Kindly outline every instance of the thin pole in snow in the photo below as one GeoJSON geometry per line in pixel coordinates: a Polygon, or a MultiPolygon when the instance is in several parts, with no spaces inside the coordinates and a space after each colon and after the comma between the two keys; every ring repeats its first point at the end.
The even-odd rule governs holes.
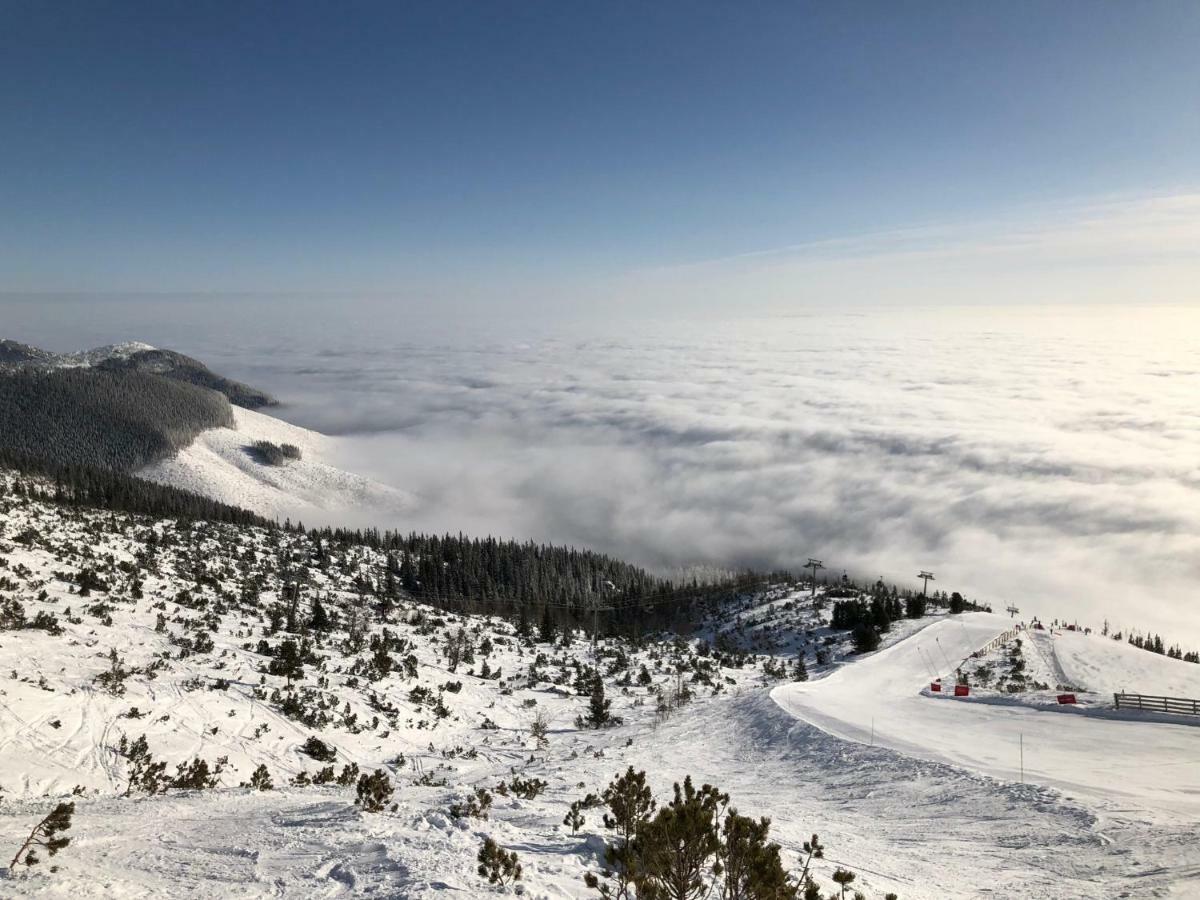
{"type": "Polygon", "coordinates": [[[1022,784],[1024,783],[1023,770],[1023,732],[1019,733],[1020,751],[1020,780],[1022,784]]]}
{"type": "Polygon", "coordinates": [[[931,656],[922,648],[921,649],[922,657],[931,673],[931,678],[937,680],[937,669],[931,656]]]}
{"type": "Polygon", "coordinates": [[[874,717],[872,717],[871,724],[871,746],[874,747],[874,735],[875,731],[874,722],[874,717]]]}
{"type": "Polygon", "coordinates": [[[948,656],[943,648],[941,648],[940,642],[939,638],[935,637],[935,642],[938,646],[944,658],[949,671],[953,671],[955,667],[951,663],[948,656]]]}

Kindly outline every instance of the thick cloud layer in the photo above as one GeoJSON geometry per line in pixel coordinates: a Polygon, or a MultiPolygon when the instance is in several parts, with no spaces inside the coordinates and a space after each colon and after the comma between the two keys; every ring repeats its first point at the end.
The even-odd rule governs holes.
{"type": "Polygon", "coordinates": [[[589,545],[659,568],[696,563],[793,567],[812,554],[836,570],[912,583],[918,568],[934,569],[941,585],[1002,606],[1013,601],[1026,612],[1153,629],[1200,645],[1200,606],[1193,601],[1200,570],[1200,316],[1184,311],[1026,311],[829,315],[717,322],[565,328],[513,338],[465,336],[439,341],[408,340],[386,348],[328,349],[285,371],[264,372],[269,387],[294,400],[284,415],[321,430],[359,435],[343,464],[405,487],[423,498],[414,520],[393,525],[512,535],[589,545]]]}
{"type": "Polygon", "coordinates": [[[229,306],[224,318],[207,305],[170,310],[169,325],[147,321],[98,338],[140,338],[195,354],[222,372],[268,390],[287,401],[280,415],[312,428],[356,436],[342,466],[394,483],[421,498],[411,518],[381,526],[497,534],[585,545],[663,569],[696,563],[794,567],[813,554],[839,573],[913,584],[920,568],[935,570],[939,585],[1003,607],[1013,601],[1023,612],[1162,631],[1164,638],[1200,647],[1200,343],[1200,313],[1183,309],[1025,309],[825,314],[725,321],[656,321],[565,326],[425,320],[420,324],[371,305],[272,314],[229,306]]]}

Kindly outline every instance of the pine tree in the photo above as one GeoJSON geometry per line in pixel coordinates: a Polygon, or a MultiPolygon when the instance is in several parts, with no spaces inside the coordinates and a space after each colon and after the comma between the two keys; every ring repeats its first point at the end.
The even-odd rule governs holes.
{"type": "Polygon", "coordinates": [[[274,786],[268,769],[265,764],[260,764],[253,773],[249,782],[242,786],[262,791],[272,790],[274,786]]]}
{"type": "Polygon", "coordinates": [[[35,848],[41,847],[45,849],[50,858],[69,845],[71,839],[61,834],[70,829],[75,806],[73,802],[65,803],[59,802],[48,815],[35,826],[16,853],[9,867],[10,872],[14,871],[19,862],[23,862],[27,866],[33,866],[40,862],[35,848]]]}
{"type": "Polygon", "coordinates": [[[550,606],[548,604],[543,607],[543,612],[539,632],[539,642],[551,644],[554,643],[556,636],[556,627],[551,612],[550,606]]]}
{"type": "Polygon", "coordinates": [[[716,822],[729,797],[707,784],[696,791],[689,775],[682,786],[675,784],[673,800],[638,830],[639,868],[635,878],[639,896],[654,900],[697,900],[709,891],[704,877],[711,867],[711,861],[721,846],[716,822]]]}
{"type": "Polygon", "coordinates": [[[357,787],[356,804],[369,812],[382,812],[387,806],[393,794],[393,786],[387,773],[382,770],[378,770],[371,775],[361,774],[357,787]]]}
{"type": "Polygon", "coordinates": [[[522,606],[520,610],[519,618],[516,633],[518,638],[523,642],[527,642],[532,638],[533,632],[532,626],[529,620],[528,613],[526,607],[522,606]]]}
{"type": "Polygon", "coordinates": [[[810,874],[811,866],[814,859],[823,859],[825,847],[820,843],[818,835],[814,833],[809,841],[803,842],[802,851],[805,856],[798,882],[804,890],[804,900],[820,900],[819,889],[810,874]]]}
{"type": "Polygon", "coordinates": [[[492,838],[486,838],[477,856],[479,876],[487,878],[489,883],[503,886],[520,880],[523,871],[515,851],[503,851],[492,838]]]}
{"type": "Polygon", "coordinates": [[[926,598],[919,595],[912,595],[905,598],[905,614],[907,618],[914,619],[922,618],[926,612],[926,598]]]}
{"type": "Polygon", "coordinates": [[[580,828],[584,825],[586,820],[582,813],[582,802],[577,800],[571,803],[568,811],[562,823],[572,829],[572,834],[576,834],[580,828]]]}
{"type": "Polygon", "coordinates": [[[718,855],[718,874],[720,878],[720,900],[788,900],[796,897],[798,885],[790,879],[781,859],[779,845],[767,841],[770,822],[765,817],[756,821],[731,809],[724,818],[718,855]]]}
{"type": "Polygon", "coordinates": [[[611,724],[619,724],[620,720],[610,714],[611,701],[606,698],[603,680],[597,673],[592,679],[592,684],[587,715],[578,717],[576,721],[579,727],[596,729],[611,724]]]}
{"type": "Polygon", "coordinates": [[[165,774],[166,763],[154,760],[150,753],[146,736],[144,734],[130,743],[126,735],[122,735],[118,744],[118,754],[126,759],[129,768],[127,787],[124,796],[130,796],[135,789],[150,794],[156,794],[166,789],[169,780],[165,774]]]}
{"type": "Polygon", "coordinates": [[[119,696],[125,693],[124,681],[132,674],[124,666],[123,661],[118,654],[115,648],[111,648],[109,655],[109,668],[97,676],[96,680],[113,696],[119,696]]]}
{"type": "Polygon", "coordinates": [[[274,657],[268,667],[270,673],[276,675],[283,675],[289,688],[293,680],[298,680],[304,678],[303,655],[299,646],[295,640],[289,638],[283,641],[277,649],[274,657]]]}
{"type": "Polygon", "coordinates": [[[856,880],[855,873],[846,869],[839,867],[835,871],[831,877],[834,882],[840,885],[841,891],[840,897],[844,899],[848,886],[856,880]]]}
{"type": "Polygon", "coordinates": [[[636,772],[631,765],[624,775],[616,777],[602,793],[601,799],[610,811],[602,816],[604,827],[616,833],[616,840],[605,847],[605,864],[615,881],[615,885],[602,884],[594,873],[585,875],[585,884],[598,890],[603,898],[628,898],[638,870],[636,834],[656,807],[644,771],[636,772]]]}
{"type": "Polygon", "coordinates": [[[331,624],[327,613],[319,598],[314,597],[311,612],[309,625],[312,630],[321,633],[326,632],[330,630],[331,624]]]}
{"type": "Polygon", "coordinates": [[[880,644],[880,637],[874,626],[870,622],[862,621],[855,625],[852,632],[852,639],[856,653],[867,653],[876,650],[880,644]]]}

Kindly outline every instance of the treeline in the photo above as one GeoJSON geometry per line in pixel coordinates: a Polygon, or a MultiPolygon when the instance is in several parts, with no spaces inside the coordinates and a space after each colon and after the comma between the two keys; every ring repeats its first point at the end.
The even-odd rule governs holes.
{"type": "Polygon", "coordinates": [[[389,598],[405,595],[457,612],[503,615],[529,627],[539,621],[552,621],[557,627],[598,624],[605,633],[633,633],[679,623],[681,614],[703,615],[701,607],[762,582],[762,575],[751,574],[718,583],[676,583],[609,555],[571,547],[459,535],[433,535],[374,530],[316,529],[306,532],[322,546],[366,546],[386,553],[388,562],[382,578],[360,587],[386,603],[389,598]]]}
{"type": "Polygon", "coordinates": [[[150,349],[139,351],[126,357],[116,357],[102,361],[98,367],[110,371],[142,371],[217,391],[223,394],[234,404],[251,409],[277,405],[277,401],[269,395],[257,389],[217,374],[198,360],[170,350],[150,349]]]}
{"type": "MultiPolygon", "coordinates": [[[[1100,634],[1118,641],[1125,640],[1131,645],[1144,650],[1191,663],[1200,663],[1200,652],[1194,651],[1184,651],[1178,643],[1170,645],[1166,644],[1159,634],[1147,632],[1143,634],[1131,632],[1127,635],[1121,630],[1111,631],[1106,619],[1100,634]]],[[[1078,628],[1078,625],[1068,625],[1064,622],[1064,627],[1078,628]]],[[[1091,632],[1086,627],[1084,632],[1091,632]]],[[[1060,624],[1055,620],[1055,625],[1060,624]]]]}
{"type": "Polygon", "coordinates": [[[1178,644],[1166,646],[1162,638],[1157,634],[1144,636],[1131,634],[1128,638],[1128,643],[1138,648],[1176,659],[1193,663],[1200,663],[1200,652],[1192,651],[1185,652],[1178,644]]]}
{"type": "Polygon", "coordinates": [[[332,549],[360,546],[384,552],[387,562],[374,577],[361,576],[358,588],[382,608],[404,596],[460,612],[496,614],[533,625],[547,618],[559,625],[600,625],[605,632],[635,633],[676,624],[684,614],[699,618],[708,605],[763,581],[763,576],[750,575],[718,584],[679,583],[656,576],[639,567],[604,554],[562,546],[457,535],[431,535],[377,530],[309,529],[288,523],[283,526],[249,511],[176,488],[151,483],[118,471],[80,465],[55,465],[39,458],[0,449],[0,466],[45,477],[54,487],[17,480],[12,491],[19,495],[70,507],[91,507],[155,517],[263,527],[307,535],[317,567],[332,549]]]}
{"type": "Polygon", "coordinates": [[[202,520],[244,526],[277,527],[275,522],[246,510],[177,488],[153,483],[117,471],[84,465],[62,465],[0,447],[0,467],[43,477],[54,484],[49,490],[34,482],[15,481],[13,494],[66,506],[104,509],[119,512],[190,521],[202,520]]]}
{"type": "MultiPolygon", "coordinates": [[[[960,593],[928,597],[907,592],[902,598],[894,586],[888,591],[880,581],[871,594],[834,601],[830,622],[832,629],[851,630],[856,652],[869,652],[878,648],[883,634],[889,631],[893,623],[902,618],[920,619],[926,614],[928,605],[943,606],[953,615],[969,611],[990,611],[990,607],[980,605],[964,599],[960,593]]],[[[834,589],[829,595],[835,596],[846,589],[834,589]]]]}
{"type": "Polygon", "coordinates": [[[167,457],[191,443],[202,430],[235,424],[229,400],[221,393],[142,371],[109,371],[87,368],[73,368],[44,371],[24,369],[0,370],[0,450],[62,467],[79,466],[128,472],[167,457]]]}

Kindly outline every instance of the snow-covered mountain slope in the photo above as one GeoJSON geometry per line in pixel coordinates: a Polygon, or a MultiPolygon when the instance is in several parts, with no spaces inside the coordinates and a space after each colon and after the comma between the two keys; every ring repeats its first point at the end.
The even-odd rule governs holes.
{"type": "Polygon", "coordinates": [[[158,483],[178,487],[251,510],[269,518],[301,520],[309,524],[371,521],[396,524],[414,500],[405,492],[337,468],[325,462],[338,439],[295,426],[262,413],[234,407],[235,429],[218,428],[205,431],[189,446],[173,456],[137,471],[137,476],[158,483]],[[251,447],[257,440],[293,444],[301,449],[301,458],[279,466],[265,465],[251,447]]]}
{"type": "Polygon", "coordinates": [[[1086,635],[1081,632],[1057,631],[1045,639],[1052,642],[1053,655],[1068,681],[1079,688],[1102,696],[1111,703],[1113,693],[1130,693],[1200,699],[1200,665],[1145,651],[1122,640],[1114,640],[1096,633],[1086,635]]]}
{"type": "MultiPolygon", "coordinates": [[[[973,613],[934,622],[913,636],[814,682],[777,687],[771,696],[788,712],[839,737],[889,747],[915,757],[958,764],[1007,781],[1024,779],[1101,800],[1120,798],[1121,802],[1200,817],[1200,720],[1174,723],[1130,721],[1038,709],[1004,703],[976,703],[921,690],[1012,625],[999,615],[973,613]]],[[[1095,654],[1088,668],[1102,669],[1107,659],[1121,658],[1126,676],[1134,669],[1145,674],[1136,681],[1149,686],[1164,660],[1185,671],[1197,666],[1131,648],[1147,659],[1138,660],[1116,652],[1119,643],[1096,637],[1088,646],[1072,643],[1074,653],[1095,654]]]]}
{"type": "MultiPolygon", "coordinates": [[[[68,396],[89,399],[111,387],[103,378],[140,378],[140,390],[131,391],[139,403],[161,379],[185,382],[223,394],[232,406],[233,427],[210,427],[217,422],[226,424],[230,415],[205,419],[182,435],[175,423],[161,426],[169,430],[171,457],[156,446],[128,462],[123,455],[115,462],[97,451],[85,454],[90,463],[125,469],[156,460],[135,472],[144,479],[184,489],[226,503],[241,506],[269,518],[300,520],[313,524],[398,526],[415,501],[408,493],[330,465],[327,459],[343,439],[333,438],[292,425],[254,410],[278,403],[266,393],[214,373],[201,362],[178,353],[133,341],[75,353],[55,354],[12,341],[0,341],[0,374],[36,379],[75,376],[68,396]],[[302,456],[281,466],[269,465],[253,447],[255,441],[298,446],[302,456]]],[[[48,448],[74,445],[83,426],[72,425],[65,435],[49,440],[41,435],[14,448],[37,458],[52,457],[50,461],[76,463],[80,460],[47,453],[48,448]]],[[[102,408],[102,414],[78,417],[107,437],[120,431],[126,417],[123,409],[102,408]]],[[[165,413],[159,407],[144,416],[147,429],[157,429],[165,413]]],[[[29,419],[17,400],[13,417],[18,424],[29,419]]],[[[30,388],[20,387],[12,392],[27,400],[30,388]]]]}
{"type": "MultiPolygon", "coordinates": [[[[495,617],[457,615],[388,592],[388,555],[371,547],[322,541],[295,531],[164,521],[55,504],[12,491],[13,477],[0,473],[0,727],[0,849],[14,848],[57,798],[77,803],[71,845],[48,866],[0,875],[0,897],[478,897],[496,892],[477,873],[476,854],[486,836],[521,856],[523,894],[533,898],[593,898],[582,877],[603,867],[603,808],[588,808],[578,832],[562,823],[571,803],[603,788],[628,766],[644,770],[660,803],[685,775],[720,786],[743,814],[769,817],[785,863],[795,872],[803,842],[817,831],[828,849],[815,872],[826,894],[836,867],[849,867],[871,900],[893,890],[904,900],[993,897],[1159,896],[1198,884],[1192,817],[1146,813],[1137,803],[1071,800],[1049,787],[1002,780],[883,746],[841,740],[789,715],[769,694],[779,680],[778,665],[811,640],[834,654],[822,683],[832,684],[940,628],[963,627],[944,616],[895,624],[886,650],[854,662],[806,592],[782,585],[732,607],[705,628],[719,643],[736,644],[738,630],[764,641],[794,618],[812,629],[755,657],[692,640],[600,639],[596,652],[578,630],[549,642],[495,617]],[[144,734],[154,757],[169,764],[228,758],[217,788],[124,796],[132,768],[118,748],[144,734]],[[330,766],[338,774],[349,764],[388,773],[396,806],[374,814],[356,806],[353,785],[293,783],[330,766]],[[583,725],[594,666],[621,724],[596,730],[583,725]],[[294,689],[273,667],[288,639],[308,644],[294,689]],[[303,581],[297,633],[287,632],[285,580],[303,581]],[[493,800],[487,818],[450,814],[480,788],[493,800]],[[497,790],[515,779],[546,782],[532,797],[497,790]],[[240,787],[261,764],[270,775],[272,790],[240,787]],[[312,737],[328,746],[333,759],[320,762],[304,749],[312,737]],[[531,732],[539,711],[548,723],[544,745],[531,732]],[[313,600],[318,600],[328,623],[318,628],[313,600]]],[[[1094,765],[1106,748],[1080,746],[1078,765],[1094,765]]]]}
{"type": "Polygon", "coordinates": [[[198,360],[175,351],[157,348],[144,342],[130,341],[73,353],[57,354],[11,340],[0,340],[0,372],[10,369],[50,372],[66,369],[96,369],[112,372],[142,372],[192,384],[214,390],[226,396],[231,403],[251,409],[277,405],[277,401],[269,395],[250,386],[219,375],[198,360]]]}

